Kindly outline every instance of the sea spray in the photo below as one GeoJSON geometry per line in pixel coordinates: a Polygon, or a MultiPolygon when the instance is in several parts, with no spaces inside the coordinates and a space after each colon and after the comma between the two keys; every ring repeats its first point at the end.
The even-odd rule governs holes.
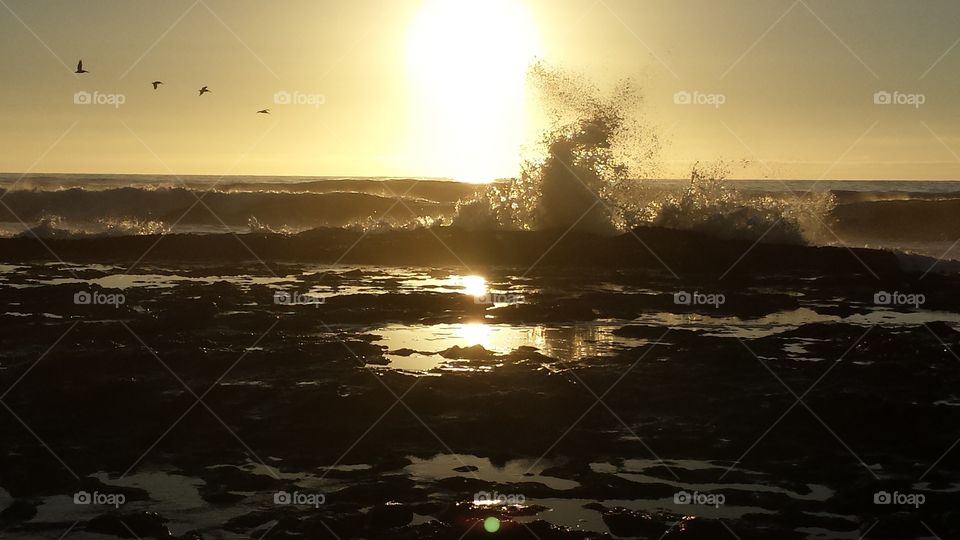
{"type": "Polygon", "coordinates": [[[659,150],[659,141],[652,131],[644,128],[634,112],[641,99],[630,82],[623,82],[608,96],[581,78],[540,63],[531,68],[530,81],[538,89],[550,123],[542,136],[535,156],[524,160],[518,179],[493,185],[473,198],[458,205],[454,224],[471,228],[497,227],[523,229],[563,228],[598,233],[614,233],[625,225],[618,209],[623,191],[642,187],[634,178],[648,172],[659,150]]]}
{"type": "Polygon", "coordinates": [[[731,164],[718,162],[710,164],[695,163],[692,169],[690,183],[678,193],[669,193],[656,200],[646,202],[644,208],[636,217],[635,225],[650,224],[668,228],[698,231],[720,237],[781,243],[809,243],[825,237],[827,230],[826,220],[835,205],[835,197],[829,192],[782,194],[775,197],[768,195],[748,195],[736,189],[726,180],[731,164]]]}
{"type": "Polygon", "coordinates": [[[830,193],[777,196],[743,194],[726,181],[730,164],[720,162],[708,165],[694,164],[688,186],[676,193],[660,188],[651,177],[658,171],[659,139],[654,131],[642,122],[639,93],[629,81],[620,83],[609,96],[583,79],[540,63],[531,68],[530,81],[539,89],[550,123],[539,141],[540,154],[524,161],[518,178],[492,185],[475,196],[458,203],[453,224],[472,229],[558,229],[605,234],[621,233],[636,227],[654,226],[697,231],[724,237],[799,244],[823,236],[826,220],[836,202],[830,193]]]}

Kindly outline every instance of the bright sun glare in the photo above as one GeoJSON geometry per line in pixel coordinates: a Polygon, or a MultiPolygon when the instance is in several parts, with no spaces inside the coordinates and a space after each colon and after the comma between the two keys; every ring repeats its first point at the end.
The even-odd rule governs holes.
{"type": "Polygon", "coordinates": [[[539,52],[539,39],[534,21],[519,0],[426,0],[409,30],[408,49],[409,70],[419,103],[416,120],[422,133],[417,142],[427,151],[433,167],[456,179],[475,182],[489,181],[497,177],[512,176],[517,172],[519,148],[526,136],[526,71],[539,52]]]}

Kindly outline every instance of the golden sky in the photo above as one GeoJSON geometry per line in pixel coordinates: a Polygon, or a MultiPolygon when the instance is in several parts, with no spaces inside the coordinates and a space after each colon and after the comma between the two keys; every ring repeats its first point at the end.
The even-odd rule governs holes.
{"type": "Polygon", "coordinates": [[[665,140],[660,167],[663,176],[684,178],[694,160],[750,160],[753,164],[735,174],[755,178],[960,179],[960,128],[957,121],[960,69],[960,4],[954,1],[818,0],[220,0],[4,0],[0,6],[0,108],[0,171],[284,175],[439,176],[475,181],[516,175],[521,145],[532,143],[544,123],[523,76],[534,57],[610,88],[622,78],[634,79],[643,93],[646,118],[665,140]],[[79,58],[90,74],[72,74],[79,58]],[[198,97],[198,88],[207,85],[213,93],[198,97]],[[165,83],[155,92],[149,83],[155,79],[165,83]]]}

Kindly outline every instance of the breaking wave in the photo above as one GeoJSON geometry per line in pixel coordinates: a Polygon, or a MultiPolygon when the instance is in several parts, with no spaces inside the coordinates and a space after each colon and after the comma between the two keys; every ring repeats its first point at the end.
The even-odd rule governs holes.
{"type": "Polygon", "coordinates": [[[678,193],[667,193],[644,180],[656,172],[660,143],[655,131],[643,123],[639,113],[640,95],[629,82],[623,82],[608,96],[583,79],[540,64],[531,69],[530,78],[542,95],[551,123],[540,139],[538,156],[525,161],[518,179],[495,185],[458,204],[454,224],[474,229],[503,228],[530,230],[558,228],[601,234],[614,234],[645,225],[698,231],[725,237],[799,243],[820,237],[822,228],[836,201],[827,193],[798,197],[744,195],[725,183],[726,164],[694,165],[688,186],[678,193]]]}

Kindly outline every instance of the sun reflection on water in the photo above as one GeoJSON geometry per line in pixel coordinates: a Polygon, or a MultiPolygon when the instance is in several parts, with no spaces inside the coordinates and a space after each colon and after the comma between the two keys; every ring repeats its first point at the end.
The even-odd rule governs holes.
{"type": "Polygon", "coordinates": [[[470,347],[476,345],[480,345],[489,350],[494,349],[491,345],[492,328],[488,325],[483,323],[466,323],[458,326],[455,331],[457,336],[465,342],[465,346],[470,347]]]}
{"type": "Polygon", "coordinates": [[[462,288],[463,294],[470,295],[476,297],[481,297],[488,294],[487,280],[482,276],[478,275],[467,275],[465,276],[452,276],[451,281],[462,288]]]}

